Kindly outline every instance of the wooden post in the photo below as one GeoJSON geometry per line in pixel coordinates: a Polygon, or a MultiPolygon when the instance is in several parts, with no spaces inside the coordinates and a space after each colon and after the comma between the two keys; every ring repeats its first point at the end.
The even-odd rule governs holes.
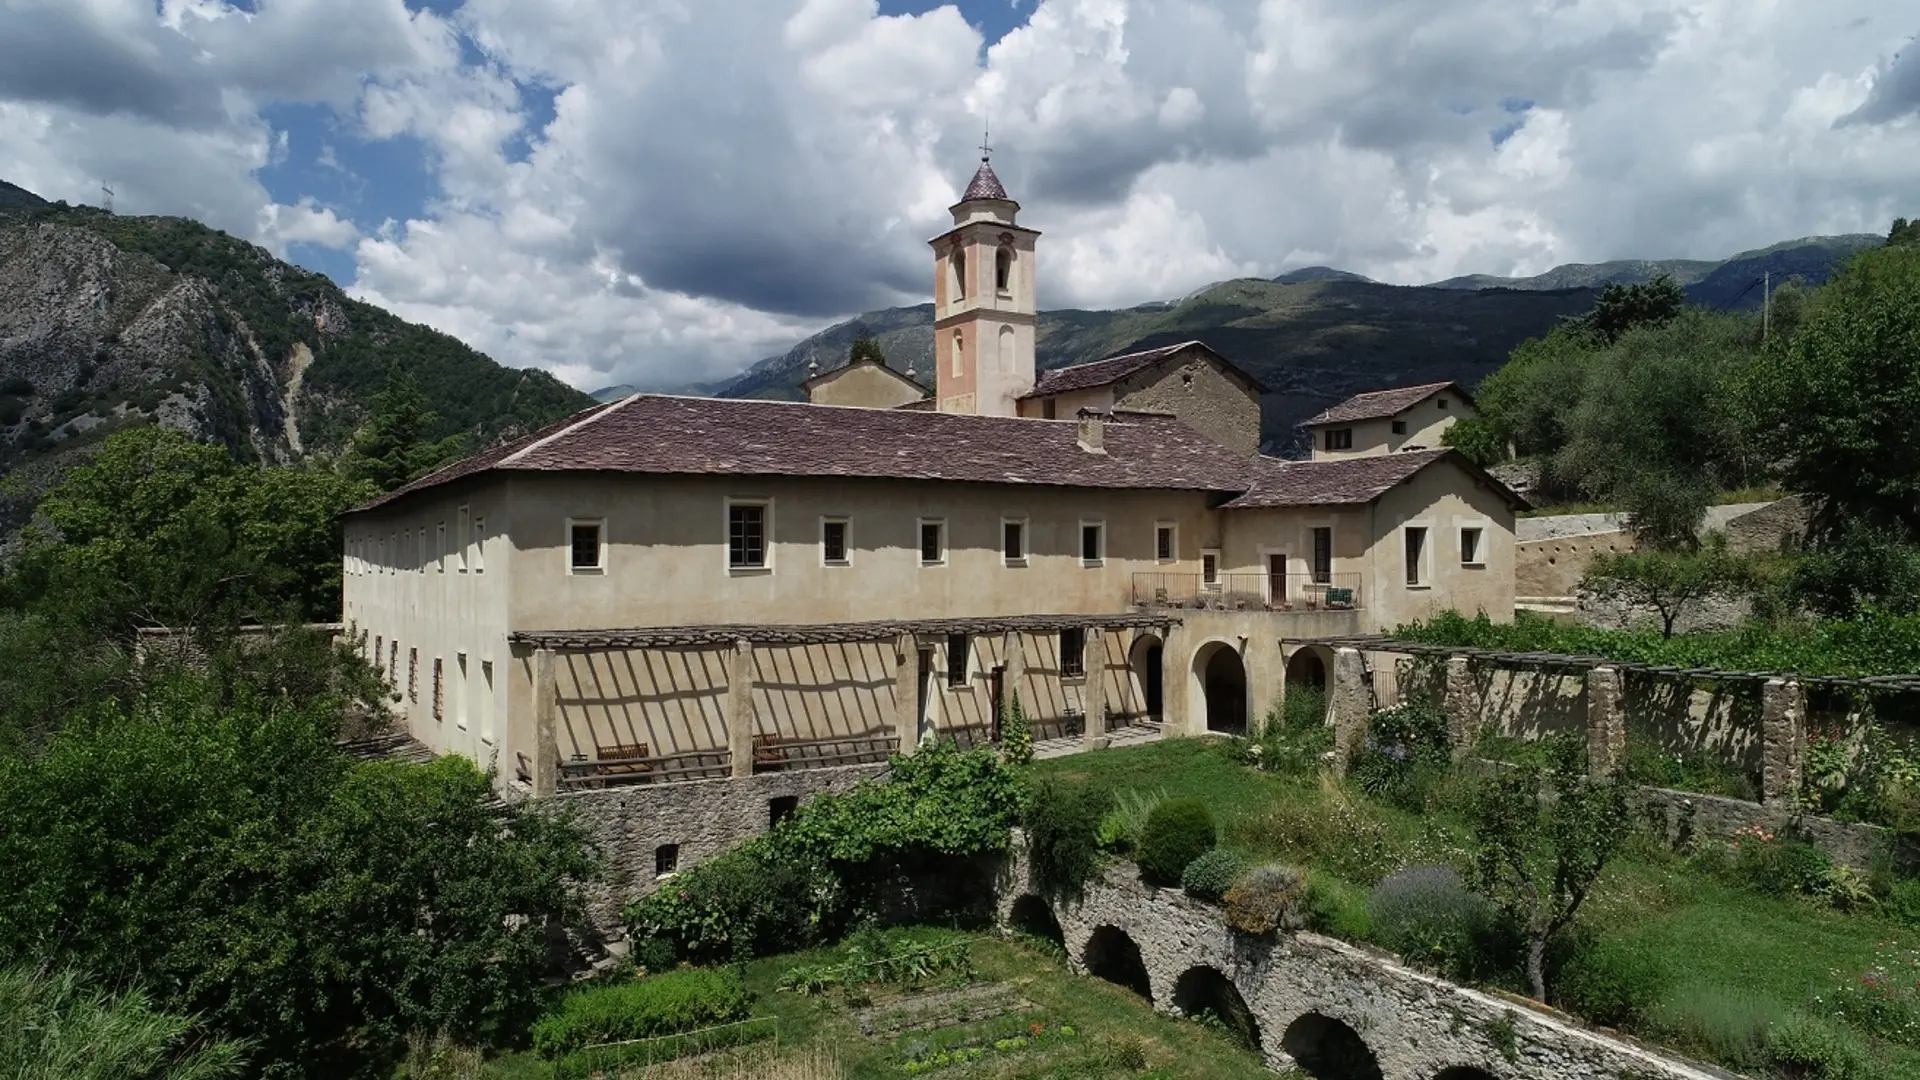
{"type": "Polygon", "coordinates": [[[919,704],[916,698],[918,670],[918,648],[916,636],[909,633],[897,636],[894,646],[896,667],[892,699],[892,728],[902,754],[912,754],[917,750],[924,735],[920,725],[919,704]]]}
{"type": "Polygon", "coordinates": [[[1761,710],[1763,750],[1762,771],[1762,803],[1771,806],[1791,806],[1796,802],[1801,787],[1806,733],[1806,697],[1803,686],[1797,680],[1774,678],[1763,684],[1761,710]]]}
{"type": "Polygon", "coordinates": [[[1341,646],[1335,650],[1329,708],[1329,719],[1334,729],[1336,769],[1344,773],[1353,754],[1365,741],[1369,716],[1369,696],[1365,681],[1364,659],[1357,649],[1341,646]]]}
{"type": "Polygon", "coordinates": [[[1468,656],[1448,656],[1443,694],[1443,709],[1447,719],[1449,742],[1454,758],[1461,758],[1467,753],[1479,732],[1475,714],[1475,690],[1468,656]]]}
{"type": "Polygon", "coordinates": [[[1084,632],[1082,668],[1086,680],[1082,697],[1085,720],[1083,731],[1083,744],[1086,749],[1104,749],[1109,743],[1106,727],[1105,707],[1106,649],[1103,628],[1094,625],[1084,632]]]}
{"type": "Polygon", "coordinates": [[[537,648],[533,654],[533,694],[534,750],[531,772],[532,795],[537,798],[553,796],[558,789],[559,750],[557,740],[557,697],[555,653],[549,648],[537,648]]]}
{"type": "Polygon", "coordinates": [[[1610,776],[1624,764],[1626,751],[1625,715],[1621,674],[1618,668],[1603,665],[1590,669],[1586,679],[1587,701],[1587,730],[1589,761],[1589,775],[1596,778],[1610,776]]]}
{"type": "Polygon", "coordinates": [[[725,669],[727,685],[725,721],[728,733],[732,777],[739,778],[752,776],[752,741],[756,726],[753,699],[755,670],[752,644],[748,639],[736,639],[732,651],[726,656],[725,669]]]}

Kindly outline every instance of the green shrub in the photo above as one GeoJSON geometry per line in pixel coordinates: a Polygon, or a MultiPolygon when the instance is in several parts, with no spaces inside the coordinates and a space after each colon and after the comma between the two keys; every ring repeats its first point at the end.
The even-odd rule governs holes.
{"type": "Polygon", "coordinates": [[[1302,903],[1302,919],[1306,928],[1350,941],[1366,940],[1371,936],[1372,926],[1366,903],[1366,892],[1359,887],[1329,874],[1314,873],[1307,876],[1302,903]]]}
{"type": "Polygon", "coordinates": [[[567,994],[553,1010],[532,1026],[533,1048],[549,1060],[594,1044],[677,1034],[746,1018],[749,1000],[736,975],[711,969],[687,969],[625,983],[589,987],[567,994]]]}
{"type": "Polygon", "coordinates": [[[1684,985],[1669,993],[1667,1000],[1652,1009],[1644,1021],[1651,1032],[1679,1050],[1738,1069],[1757,1070],[1766,1066],[1768,1031],[1786,1020],[1787,1010],[1773,998],[1715,985],[1684,985]]]}
{"type": "Polygon", "coordinates": [[[1130,789],[1116,793],[1113,807],[1102,817],[1097,832],[1098,845],[1104,850],[1124,854],[1137,848],[1147,820],[1155,808],[1169,797],[1163,788],[1145,792],[1130,789]]]}
{"type": "Polygon", "coordinates": [[[1429,790],[1448,772],[1451,756],[1446,716],[1435,704],[1424,700],[1414,700],[1376,711],[1370,716],[1366,743],[1356,750],[1349,769],[1352,780],[1365,794],[1402,809],[1414,812],[1424,809],[1429,790]]]}
{"type": "Polygon", "coordinates": [[[1204,803],[1194,798],[1177,798],[1160,803],[1149,816],[1138,843],[1138,862],[1145,877],[1152,883],[1171,886],[1179,883],[1188,864],[1217,845],[1217,834],[1212,815],[1204,803]]]}
{"type": "Polygon", "coordinates": [[[1324,692],[1311,686],[1287,690],[1283,705],[1269,714],[1258,737],[1248,745],[1244,760],[1265,771],[1288,775],[1305,775],[1316,771],[1321,767],[1324,757],[1333,747],[1333,729],[1325,722],[1326,701],[1324,692]]]}
{"type": "Polygon", "coordinates": [[[1277,931],[1297,929],[1304,920],[1305,872],[1297,868],[1278,865],[1265,865],[1246,872],[1225,893],[1226,920],[1233,929],[1256,936],[1263,936],[1277,931]]]}
{"type": "Polygon", "coordinates": [[[1002,753],[1008,763],[1018,766],[1029,764],[1033,760],[1034,744],[1031,726],[1026,716],[1018,694],[1010,694],[1002,719],[1000,742],[1002,753]]]}
{"type": "Polygon", "coordinates": [[[1099,866],[1099,827],[1110,800],[1108,793],[1083,785],[1067,784],[1045,775],[1033,786],[1024,814],[1034,883],[1048,896],[1078,895],[1099,866]]]}
{"type": "Polygon", "coordinates": [[[1796,1015],[1768,1029],[1766,1051],[1769,1063],[1784,1074],[1800,1080],[1863,1080],[1872,1075],[1867,1045],[1859,1035],[1835,1023],[1814,1017],[1796,1015]]]}
{"type": "Polygon", "coordinates": [[[1762,894],[1780,896],[1797,895],[1817,897],[1822,895],[1832,876],[1833,862],[1823,851],[1805,842],[1780,838],[1756,827],[1737,832],[1732,848],[1729,871],[1738,882],[1762,894]]]}
{"type": "Polygon", "coordinates": [[[1568,1011],[1605,1025],[1621,1028],[1638,1028],[1664,998],[1670,982],[1669,971],[1658,955],[1616,940],[1602,939],[1578,950],[1561,969],[1555,988],[1556,1004],[1568,1011]]]}
{"type": "Polygon", "coordinates": [[[1187,894],[1196,898],[1209,901],[1219,901],[1246,867],[1240,855],[1226,849],[1216,848],[1201,855],[1188,864],[1181,878],[1182,887],[1187,894]]]}
{"type": "Polygon", "coordinates": [[[1493,917],[1487,901],[1468,890],[1457,872],[1445,866],[1421,866],[1404,869],[1381,880],[1370,893],[1366,904],[1374,941],[1396,952],[1416,967],[1465,978],[1474,971],[1476,944],[1493,917]]]}

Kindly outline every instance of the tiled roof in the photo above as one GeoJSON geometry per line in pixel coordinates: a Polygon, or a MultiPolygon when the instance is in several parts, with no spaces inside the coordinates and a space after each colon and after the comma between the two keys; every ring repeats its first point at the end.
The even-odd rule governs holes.
{"type": "Polygon", "coordinates": [[[1246,459],[1174,420],[1146,417],[1106,423],[1101,454],[1080,449],[1076,422],[827,406],[796,403],[638,394],[576,415],[571,421],[444,469],[357,508],[368,511],[414,492],[485,471],[606,471],[657,474],[776,475],[975,482],[1101,488],[1163,489],[1235,492],[1243,491],[1246,459]]]}
{"type": "Polygon", "coordinates": [[[1452,388],[1466,396],[1454,382],[1438,382],[1408,387],[1368,392],[1355,395],[1336,405],[1302,422],[1303,426],[1316,426],[1330,423],[1349,422],[1393,417],[1444,389],[1452,388]]]}
{"type": "Polygon", "coordinates": [[[1528,502],[1453,450],[1435,449],[1320,461],[1291,461],[1261,457],[1251,465],[1248,488],[1239,496],[1223,505],[1227,509],[1364,504],[1373,501],[1434,463],[1448,458],[1481,482],[1493,486],[1516,509],[1526,509],[1528,502]]]}
{"type": "Polygon", "coordinates": [[[1009,197],[990,164],[984,159],[961,197],[962,202],[976,200],[999,200],[1010,201],[1009,197]]]}

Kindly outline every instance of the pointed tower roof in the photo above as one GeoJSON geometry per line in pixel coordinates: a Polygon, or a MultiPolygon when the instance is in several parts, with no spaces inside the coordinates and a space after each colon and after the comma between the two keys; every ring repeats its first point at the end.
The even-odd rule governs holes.
{"type": "Polygon", "coordinates": [[[983,157],[982,162],[962,196],[961,202],[977,200],[1011,200],[987,159],[983,157]]]}

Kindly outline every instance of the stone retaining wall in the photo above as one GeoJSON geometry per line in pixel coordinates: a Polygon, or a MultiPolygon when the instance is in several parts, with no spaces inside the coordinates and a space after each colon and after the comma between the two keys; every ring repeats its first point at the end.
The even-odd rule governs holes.
{"type": "Polygon", "coordinates": [[[1920,837],[1869,824],[1844,822],[1802,813],[1790,807],[1768,806],[1744,800],[1645,786],[1639,791],[1651,823],[1663,826],[1668,842],[1680,847],[1701,836],[1728,841],[1738,832],[1756,827],[1777,835],[1793,837],[1818,847],[1837,863],[1865,872],[1870,869],[1876,856],[1884,850],[1896,868],[1906,873],[1920,872],[1920,837]]]}
{"type": "MultiPolygon", "coordinates": [[[[1123,937],[1136,947],[1146,972],[1150,999],[1157,1010],[1174,1014],[1184,978],[1194,986],[1209,968],[1230,983],[1256,1020],[1260,1053],[1277,1071],[1297,1066],[1296,1055],[1311,1054],[1327,1032],[1343,1026],[1360,1039],[1378,1060],[1384,1080],[1453,1080],[1464,1077],[1512,1080],[1724,1080],[1729,1074],[1683,1061],[1630,1040],[1589,1029],[1564,1016],[1420,974],[1379,953],[1306,932],[1259,941],[1228,929],[1218,908],[1197,902],[1176,891],[1146,887],[1130,867],[1113,869],[1077,902],[1047,905],[1060,926],[1071,966],[1085,974],[1097,930],[1103,947],[1123,937]]],[[[1011,920],[1015,904],[1043,903],[1030,886],[1024,859],[1003,870],[999,899],[1002,921],[1011,920]]]]}

